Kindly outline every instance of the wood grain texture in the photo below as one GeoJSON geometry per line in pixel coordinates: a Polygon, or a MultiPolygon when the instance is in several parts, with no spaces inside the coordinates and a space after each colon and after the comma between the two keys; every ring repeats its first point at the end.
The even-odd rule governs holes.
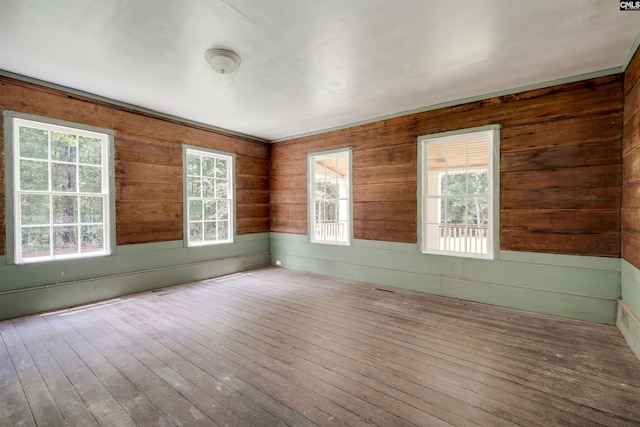
{"type": "Polygon", "coordinates": [[[625,98],[623,119],[625,124],[626,124],[635,116],[640,112],[640,83],[636,83],[632,88],[625,98]]]}
{"type": "Polygon", "coordinates": [[[625,96],[629,94],[632,89],[640,80],[640,48],[636,50],[636,51],[625,71],[625,96]]]}
{"type": "MultiPolygon", "coordinates": [[[[182,238],[182,144],[223,151],[236,154],[237,194],[239,204],[255,203],[268,204],[269,145],[261,142],[165,118],[82,96],[6,77],[0,77],[0,108],[109,129],[115,132],[114,148],[116,192],[116,239],[118,245],[157,242],[182,238]]],[[[263,209],[239,209],[237,234],[269,231],[268,213],[263,209]]],[[[5,254],[5,226],[0,228],[0,255],[5,254]]],[[[4,201],[4,167],[0,173],[0,200],[4,201]]],[[[2,136],[0,135],[0,153],[4,154],[2,136]]]]}
{"type": "Polygon", "coordinates": [[[623,229],[623,231],[621,234],[621,250],[624,259],[634,266],[636,262],[640,263],[640,245],[638,244],[638,240],[637,233],[623,229]]]}
{"type": "Polygon", "coordinates": [[[0,322],[0,379],[3,385],[0,409],[9,425],[29,425],[298,426],[582,426],[634,426],[640,418],[640,363],[613,326],[590,324],[386,287],[283,269],[265,268],[241,274],[183,285],[47,315],[0,322]]]}
{"type": "Polygon", "coordinates": [[[544,208],[551,209],[620,209],[621,205],[620,191],[620,187],[607,187],[603,188],[596,187],[592,188],[560,188],[502,191],[500,205],[503,210],[522,209],[536,209],[541,207],[540,201],[544,199],[544,208]]]}
{"type": "Polygon", "coordinates": [[[622,246],[621,251],[622,257],[637,268],[640,268],[640,229],[638,225],[640,221],[640,171],[640,47],[625,72],[625,96],[623,148],[622,217],[622,246]]]}
{"type": "Polygon", "coordinates": [[[617,74],[458,105],[357,126],[316,135],[275,143],[271,152],[271,230],[306,235],[307,225],[280,217],[291,211],[277,209],[284,205],[306,206],[306,153],[349,146],[353,148],[353,209],[355,238],[411,243],[417,241],[417,136],[493,124],[501,125],[501,208],[506,220],[502,225],[501,249],[587,255],[619,256],[619,228],[622,170],[621,160],[623,125],[624,76],[617,74]],[[574,233],[593,233],[595,225],[599,231],[589,237],[575,238],[574,233]],[[597,243],[595,237],[601,230],[606,243],[597,243]],[[518,240],[522,230],[528,230],[524,241],[518,240]],[[566,242],[561,242],[560,236],[573,236],[566,242]]]}

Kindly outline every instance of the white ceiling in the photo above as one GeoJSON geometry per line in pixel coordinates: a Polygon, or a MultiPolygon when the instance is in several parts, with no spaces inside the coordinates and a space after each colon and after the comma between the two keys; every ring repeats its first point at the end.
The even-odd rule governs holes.
{"type": "Polygon", "coordinates": [[[444,103],[609,69],[624,66],[640,33],[640,12],[620,11],[617,0],[189,0],[0,0],[0,69],[46,81],[197,122],[271,140],[333,128],[444,103]],[[234,75],[216,75],[204,60],[204,52],[211,47],[233,48],[242,58],[242,65],[234,75]]]}

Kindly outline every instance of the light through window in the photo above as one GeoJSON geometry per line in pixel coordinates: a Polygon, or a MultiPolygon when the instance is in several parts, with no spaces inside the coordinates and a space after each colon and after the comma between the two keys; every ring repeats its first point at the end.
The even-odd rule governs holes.
{"type": "Polygon", "coordinates": [[[493,257],[494,235],[494,163],[492,154],[494,145],[494,129],[437,137],[421,137],[422,167],[422,251],[426,253],[436,253],[483,258],[493,257]]]}
{"type": "Polygon", "coordinates": [[[85,130],[22,119],[14,118],[13,124],[15,256],[16,263],[22,263],[103,255],[109,254],[109,192],[108,159],[109,135],[85,130]]]}
{"type": "Polygon", "coordinates": [[[187,238],[188,246],[194,246],[232,242],[234,233],[233,224],[233,156],[224,154],[187,148],[186,152],[187,222],[187,238]]]}
{"type": "Polygon", "coordinates": [[[311,242],[347,245],[350,243],[351,229],[351,186],[350,182],[351,156],[351,150],[342,150],[335,152],[310,155],[308,163],[309,183],[310,229],[311,242]]]}

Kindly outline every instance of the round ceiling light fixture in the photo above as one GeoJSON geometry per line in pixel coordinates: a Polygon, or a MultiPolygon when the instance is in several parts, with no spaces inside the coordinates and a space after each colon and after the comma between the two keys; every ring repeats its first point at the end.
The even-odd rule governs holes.
{"type": "Polygon", "coordinates": [[[238,54],[230,50],[222,48],[215,48],[205,51],[205,58],[213,70],[221,74],[230,74],[237,70],[241,63],[241,59],[238,54]]]}

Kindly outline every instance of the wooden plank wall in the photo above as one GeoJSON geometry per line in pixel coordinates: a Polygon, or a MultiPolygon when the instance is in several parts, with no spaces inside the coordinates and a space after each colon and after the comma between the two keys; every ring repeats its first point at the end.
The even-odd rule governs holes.
{"type": "MultiPolygon", "coordinates": [[[[186,144],[236,153],[237,235],[269,231],[269,146],[265,143],[163,118],[93,99],[6,77],[0,76],[0,109],[33,114],[115,130],[116,232],[117,245],[121,245],[179,240],[183,239],[182,188],[182,144],[186,144]]],[[[0,172],[0,255],[6,254],[4,174],[4,166],[0,172]]],[[[3,132],[0,132],[0,159],[4,160],[3,132]]]]}
{"type": "Polygon", "coordinates": [[[463,104],[310,136],[275,143],[271,150],[271,232],[307,234],[306,174],[306,153],[351,146],[353,150],[353,198],[354,238],[393,242],[415,243],[417,239],[417,136],[492,124],[501,124],[501,215],[500,248],[506,250],[617,257],[620,253],[620,220],[622,165],[621,160],[624,76],[617,74],[463,104]]]}
{"type": "Polygon", "coordinates": [[[625,72],[624,94],[625,92],[624,117],[623,162],[622,231],[622,257],[637,268],[640,268],[640,49],[639,47],[625,72]]]}

